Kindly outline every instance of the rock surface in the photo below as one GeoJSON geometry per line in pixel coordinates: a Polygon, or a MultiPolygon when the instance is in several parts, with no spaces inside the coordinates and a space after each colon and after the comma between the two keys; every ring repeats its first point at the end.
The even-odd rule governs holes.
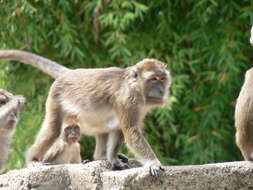
{"type": "MultiPolygon", "coordinates": [[[[164,171],[160,177],[152,177],[147,170],[141,167],[122,171],[110,171],[109,164],[105,161],[95,161],[84,164],[75,164],[46,166],[39,166],[17,170],[13,170],[0,176],[0,190],[79,190],[94,189],[98,190],[102,189],[109,190],[115,190],[119,189],[124,190],[146,190],[150,189],[155,190],[159,189],[182,190],[197,190],[202,189],[207,190],[211,189],[218,190],[244,190],[253,189],[253,163],[244,161],[212,164],[184,166],[166,166],[164,171]]],[[[132,167],[137,165],[135,162],[132,167]]]]}

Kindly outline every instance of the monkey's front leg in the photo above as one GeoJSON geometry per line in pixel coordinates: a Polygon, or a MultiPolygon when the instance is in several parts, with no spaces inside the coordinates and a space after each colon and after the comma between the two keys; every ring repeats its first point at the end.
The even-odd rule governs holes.
{"type": "Polygon", "coordinates": [[[129,148],[144,166],[144,167],[149,169],[150,174],[153,176],[159,176],[162,170],[163,171],[164,170],[160,162],[157,158],[152,149],[145,139],[140,130],[137,126],[133,126],[131,127],[126,129],[124,134],[125,134],[126,141],[129,148]]]}
{"type": "Polygon", "coordinates": [[[160,162],[157,158],[152,149],[145,139],[139,127],[141,122],[138,108],[136,105],[132,105],[127,109],[122,106],[122,107],[118,109],[118,112],[120,120],[120,126],[124,135],[124,137],[128,147],[134,154],[144,166],[144,167],[149,169],[150,174],[153,176],[159,176],[162,170],[163,171],[164,170],[160,162]]]}
{"type": "Polygon", "coordinates": [[[125,161],[126,161],[127,158],[120,155],[120,156],[117,154],[121,144],[122,144],[123,140],[123,135],[121,131],[119,130],[115,130],[111,132],[110,131],[107,145],[107,158],[109,162],[110,162],[112,166],[112,170],[121,170],[128,169],[130,168],[127,162],[122,162],[125,161]],[[120,158],[122,157],[122,161],[121,158],[119,161],[118,157],[120,158]]]}

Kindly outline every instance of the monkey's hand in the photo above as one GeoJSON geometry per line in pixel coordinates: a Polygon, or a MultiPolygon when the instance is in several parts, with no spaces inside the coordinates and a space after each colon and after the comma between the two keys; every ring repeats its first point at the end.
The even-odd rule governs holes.
{"type": "Polygon", "coordinates": [[[80,163],[85,164],[91,162],[90,160],[84,160],[80,163]]]}
{"type": "Polygon", "coordinates": [[[155,176],[156,177],[160,176],[161,172],[165,170],[162,166],[160,162],[158,161],[149,161],[144,165],[145,166],[143,167],[148,169],[151,176],[155,176]]]}

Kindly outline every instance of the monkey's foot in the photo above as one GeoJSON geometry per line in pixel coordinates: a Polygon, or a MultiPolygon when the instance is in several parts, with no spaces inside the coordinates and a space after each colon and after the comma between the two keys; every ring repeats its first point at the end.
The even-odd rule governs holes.
{"type": "Polygon", "coordinates": [[[128,157],[121,153],[117,155],[118,159],[122,162],[124,163],[128,163],[129,160],[128,157]]]}
{"type": "Polygon", "coordinates": [[[53,164],[49,162],[44,162],[46,163],[42,163],[42,165],[47,166],[53,165],[53,164]]]}
{"type": "Polygon", "coordinates": [[[85,164],[91,162],[90,160],[84,160],[83,159],[82,164],[85,164]]]}
{"type": "Polygon", "coordinates": [[[114,171],[123,170],[128,169],[131,167],[126,163],[124,163],[119,160],[115,163],[111,163],[112,167],[110,168],[114,171]]]}

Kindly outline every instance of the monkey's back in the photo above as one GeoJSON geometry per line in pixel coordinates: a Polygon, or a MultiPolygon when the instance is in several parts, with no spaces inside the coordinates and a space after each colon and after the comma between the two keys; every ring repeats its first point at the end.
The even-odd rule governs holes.
{"type": "Polygon", "coordinates": [[[116,116],[113,103],[115,98],[115,92],[121,88],[120,84],[120,80],[124,80],[124,69],[113,67],[109,68],[101,69],[78,69],[69,71],[65,73],[55,81],[51,89],[53,94],[57,97],[64,111],[75,116],[80,119],[79,122],[81,122],[83,126],[81,130],[84,134],[88,135],[92,135],[98,133],[106,133],[117,128],[118,126],[118,119],[116,116]]]}
{"type": "Polygon", "coordinates": [[[119,83],[123,79],[124,75],[124,69],[119,68],[115,67],[99,69],[79,69],[71,70],[65,73],[55,81],[58,89],[60,88],[61,94],[61,99],[70,98],[72,95],[77,101],[80,99],[82,100],[90,96],[92,101],[95,98],[99,100],[106,95],[108,96],[108,90],[113,92],[121,86],[117,85],[114,85],[119,83]]]}

